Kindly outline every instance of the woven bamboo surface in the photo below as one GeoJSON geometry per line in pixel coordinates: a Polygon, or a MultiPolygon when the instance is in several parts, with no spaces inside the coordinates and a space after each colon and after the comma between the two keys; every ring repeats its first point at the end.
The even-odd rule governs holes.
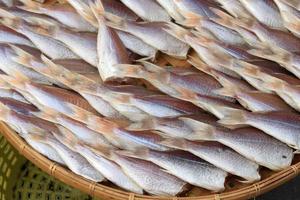
{"type": "Polygon", "coordinates": [[[0,125],[0,131],[9,142],[23,155],[37,166],[47,173],[55,177],[61,181],[92,196],[98,197],[104,200],[122,200],[126,199],[131,200],[156,200],[154,199],[168,200],[240,200],[252,198],[275,188],[298,175],[300,171],[300,155],[296,155],[292,166],[284,170],[277,172],[272,172],[266,169],[261,169],[261,172],[263,179],[257,183],[251,184],[240,183],[236,181],[234,177],[228,180],[226,185],[226,189],[223,193],[217,194],[212,194],[208,191],[194,187],[187,195],[189,196],[179,197],[160,197],[134,194],[123,191],[110,185],[99,184],[85,179],[73,173],[69,170],[51,161],[40,154],[30,147],[18,134],[11,130],[8,126],[1,122],[0,125]]]}

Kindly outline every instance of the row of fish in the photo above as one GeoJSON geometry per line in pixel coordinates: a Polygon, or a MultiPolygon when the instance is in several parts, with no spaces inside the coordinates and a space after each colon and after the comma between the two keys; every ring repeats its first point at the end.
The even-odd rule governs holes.
{"type": "Polygon", "coordinates": [[[276,172],[291,166],[295,153],[300,152],[300,117],[299,113],[300,83],[300,3],[292,0],[214,0],[71,0],[38,2],[29,0],[0,0],[0,120],[7,124],[38,152],[85,178],[97,182],[108,181],[125,190],[140,194],[146,193],[154,195],[172,196],[186,194],[194,185],[217,193],[223,191],[228,176],[232,175],[240,181],[250,183],[261,180],[260,167],[265,167],[276,172]],[[167,66],[158,61],[163,57],[182,61],[186,67],[167,66]]]}

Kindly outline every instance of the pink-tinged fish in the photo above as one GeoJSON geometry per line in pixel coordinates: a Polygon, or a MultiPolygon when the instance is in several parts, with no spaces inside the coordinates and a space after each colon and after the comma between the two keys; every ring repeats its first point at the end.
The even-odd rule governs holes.
{"type": "Polygon", "coordinates": [[[96,30],[93,26],[83,19],[70,4],[49,4],[47,5],[36,2],[29,0],[21,0],[21,2],[25,5],[23,6],[19,6],[19,8],[35,13],[47,15],[55,19],[61,23],[71,28],[75,29],[79,31],[90,31],[95,32],[96,30]]]}
{"type": "Polygon", "coordinates": [[[218,94],[220,94],[231,97],[236,98],[239,103],[245,108],[253,112],[259,112],[280,111],[294,111],[289,105],[284,102],[281,98],[274,94],[266,93],[258,91],[247,91],[240,89],[239,89],[232,87],[226,87],[217,91],[218,94]]]}
{"type": "MultiPolygon", "coordinates": [[[[0,46],[0,67],[2,71],[11,76],[14,76],[16,72],[22,73],[25,76],[31,79],[32,81],[45,84],[50,84],[50,85],[55,82],[41,74],[31,69],[29,69],[15,62],[14,62],[12,58],[16,55],[14,51],[11,47],[11,46],[7,44],[1,43],[0,46]]],[[[26,50],[33,54],[33,55],[40,56],[40,52],[37,49],[26,46],[20,45],[17,46],[21,49],[26,50]]]]}
{"type": "Polygon", "coordinates": [[[94,152],[111,160],[117,163],[128,176],[141,187],[147,192],[154,195],[171,196],[175,196],[188,191],[190,187],[187,183],[172,175],[168,172],[165,171],[160,167],[156,165],[151,162],[143,160],[122,155],[119,153],[113,150],[103,148],[96,150],[94,152]]]}
{"type": "Polygon", "coordinates": [[[32,27],[31,30],[36,33],[42,35],[49,37],[50,37],[61,42],[69,48],[77,55],[82,59],[94,66],[97,66],[98,61],[97,50],[97,35],[96,33],[86,32],[78,32],[61,26],[53,25],[44,25],[42,26],[32,27]]]}
{"type": "Polygon", "coordinates": [[[280,48],[272,48],[272,50],[261,50],[253,49],[248,52],[250,53],[257,56],[274,61],[278,63],[286,69],[292,73],[299,78],[300,78],[300,55],[299,55],[296,53],[290,52],[280,48]]]}
{"type": "Polygon", "coordinates": [[[207,18],[212,18],[217,17],[211,9],[210,7],[216,7],[216,5],[215,3],[211,1],[199,0],[173,0],[173,1],[176,5],[180,14],[186,18],[189,18],[189,14],[192,13],[192,14],[201,16],[207,18]]]}
{"type": "Polygon", "coordinates": [[[187,61],[190,63],[195,67],[205,73],[213,77],[224,87],[232,87],[239,88],[245,90],[254,90],[254,88],[248,83],[244,80],[230,76],[226,74],[212,68],[204,63],[199,59],[198,59],[195,57],[189,57],[191,58],[187,61]]]}
{"type": "Polygon", "coordinates": [[[2,9],[0,9],[0,16],[5,17],[0,20],[1,21],[3,25],[7,26],[16,31],[24,35],[30,39],[36,47],[46,55],[53,59],[79,58],[76,54],[75,54],[67,47],[62,43],[52,38],[35,33],[32,29],[35,25],[30,24],[24,20],[18,17],[14,16],[2,9]]]}
{"type": "Polygon", "coordinates": [[[10,98],[4,97],[0,97],[0,102],[4,105],[6,106],[10,109],[18,113],[26,115],[31,115],[31,114],[39,111],[39,109],[33,105],[28,103],[26,103],[10,98]]]}
{"type": "Polygon", "coordinates": [[[126,64],[131,63],[126,49],[124,45],[115,31],[115,30],[105,24],[105,20],[102,14],[104,14],[104,8],[103,8],[100,0],[99,0],[91,7],[98,21],[98,29],[97,44],[98,62],[97,66],[101,77],[103,81],[112,80],[116,78],[116,70],[114,69],[114,65],[121,64],[126,64]]]}
{"type": "Polygon", "coordinates": [[[215,142],[195,142],[182,139],[167,139],[161,143],[170,147],[187,151],[207,161],[217,167],[237,176],[241,177],[250,182],[259,180],[260,176],[258,170],[259,166],[255,163],[247,159],[231,149],[225,146],[215,142]]]}
{"type": "Polygon", "coordinates": [[[299,52],[300,44],[300,38],[297,37],[290,33],[285,31],[272,29],[256,21],[250,21],[234,20],[233,24],[234,23],[235,23],[240,26],[254,32],[261,41],[269,45],[270,46],[277,46],[291,52],[299,52]]]}
{"type": "Polygon", "coordinates": [[[5,76],[2,75],[2,78],[13,86],[19,89],[30,93],[39,103],[45,106],[66,114],[72,114],[72,110],[69,107],[67,103],[78,106],[79,107],[97,115],[97,113],[93,107],[82,97],[78,94],[69,90],[64,89],[56,87],[35,83],[32,82],[26,78],[21,76],[20,74],[16,74],[16,78],[5,76]]]}
{"type": "Polygon", "coordinates": [[[261,23],[272,28],[284,30],[284,26],[282,16],[281,18],[280,12],[273,0],[250,0],[252,1],[246,0],[240,0],[240,1],[249,12],[261,23]]]}
{"type": "Polygon", "coordinates": [[[53,61],[55,64],[60,65],[67,69],[71,71],[82,75],[98,83],[102,83],[103,82],[98,73],[97,68],[89,64],[83,60],[79,59],[56,59],[58,60],[53,60],[53,61]]]}
{"type": "Polygon", "coordinates": [[[225,179],[228,173],[224,171],[203,160],[192,154],[184,151],[175,151],[163,152],[147,149],[142,149],[134,152],[124,151],[120,151],[119,153],[130,157],[137,158],[149,161],[154,163],[168,171],[171,174],[187,182],[187,183],[213,191],[222,191],[225,189],[224,186],[225,179]]]}
{"type": "Polygon", "coordinates": [[[83,177],[96,182],[101,182],[105,180],[104,176],[91,165],[83,156],[78,153],[73,151],[67,147],[59,141],[52,135],[33,135],[32,134],[31,139],[35,141],[42,142],[50,146],[54,149],[55,149],[67,166],[71,171],[83,177]]]}
{"type": "Polygon", "coordinates": [[[231,101],[235,101],[232,99],[225,98],[212,92],[214,90],[221,88],[221,85],[212,77],[204,73],[200,72],[190,73],[192,72],[186,72],[184,75],[182,71],[181,74],[176,73],[172,73],[172,72],[149,62],[141,62],[141,65],[124,65],[126,64],[116,66],[117,70],[117,76],[121,78],[125,77],[142,78],[146,80],[163,92],[171,96],[176,97],[180,95],[180,91],[187,90],[193,93],[208,96],[215,97],[221,99],[231,101]]]}
{"type": "Polygon", "coordinates": [[[281,15],[284,21],[284,26],[288,29],[294,34],[299,37],[300,35],[300,10],[298,10],[295,8],[289,5],[285,2],[281,0],[274,0],[280,10],[281,15]]]}
{"type": "Polygon", "coordinates": [[[21,34],[5,26],[1,25],[0,26],[0,42],[7,43],[12,43],[16,44],[25,45],[29,46],[34,47],[34,45],[31,41],[21,34]]]}
{"type": "Polygon", "coordinates": [[[267,135],[263,132],[257,129],[251,128],[237,129],[233,131],[220,126],[216,122],[216,118],[206,114],[174,118],[153,118],[142,123],[132,124],[130,125],[129,129],[139,130],[143,129],[160,131],[164,135],[167,137],[176,138],[183,138],[194,141],[217,141],[233,149],[250,160],[273,170],[278,170],[283,169],[289,166],[293,158],[293,151],[290,147],[267,135]],[[270,158],[270,154],[275,148],[279,150],[270,158]]]}
{"type": "Polygon", "coordinates": [[[149,45],[152,46],[162,52],[174,57],[181,58],[186,58],[187,53],[189,49],[189,46],[183,42],[171,35],[166,30],[171,23],[173,27],[174,26],[178,26],[169,22],[139,22],[127,21],[116,16],[111,16],[106,14],[105,17],[109,20],[106,24],[114,28],[131,34],[139,38],[149,45]]]}
{"type": "Polygon", "coordinates": [[[221,4],[224,9],[229,13],[236,18],[251,18],[253,17],[245,8],[241,3],[239,0],[217,0],[217,2],[221,4]]]}
{"type": "Polygon", "coordinates": [[[120,1],[124,4],[139,16],[146,21],[171,21],[171,19],[167,12],[154,0],[122,0],[120,1]]]}
{"type": "Polygon", "coordinates": [[[174,1],[172,0],[157,0],[157,1],[168,13],[171,17],[177,21],[178,19],[179,21],[183,19],[183,17],[178,10],[176,5],[174,1]]]}
{"type": "Polygon", "coordinates": [[[299,124],[300,118],[298,114],[296,113],[278,111],[263,113],[254,113],[243,111],[234,111],[229,113],[225,117],[218,121],[223,125],[232,128],[244,126],[252,126],[257,128],[274,137],[279,140],[296,149],[300,150],[300,133],[299,124]]]}
{"type": "Polygon", "coordinates": [[[200,32],[202,32],[203,28],[204,30],[208,30],[212,35],[220,41],[221,41],[227,44],[236,45],[241,45],[239,46],[245,45],[246,42],[240,34],[234,30],[224,26],[217,23],[212,20],[204,18],[197,18],[197,16],[191,16],[190,18],[178,23],[186,26],[190,26],[193,27],[200,32]]]}
{"type": "Polygon", "coordinates": [[[90,147],[86,145],[81,141],[74,137],[71,132],[61,126],[60,130],[64,130],[63,132],[53,135],[65,145],[82,156],[87,159],[87,161],[107,179],[118,186],[129,191],[134,192],[139,194],[143,194],[143,189],[138,185],[127,175],[122,171],[121,167],[114,162],[94,152],[90,147]]]}

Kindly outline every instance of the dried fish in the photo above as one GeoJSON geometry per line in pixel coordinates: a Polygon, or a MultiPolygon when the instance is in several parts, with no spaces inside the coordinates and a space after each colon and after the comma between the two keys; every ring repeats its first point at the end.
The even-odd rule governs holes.
{"type": "Polygon", "coordinates": [[[185,182],[163,170],[163,169],[156,165],[148,161],[146,161],[121,155],[121,154],[111,150],[102,148],[98,150],[94,150],[95,152],[112,160],[117,163],[128,176],[134,181],[138,184],[147,192],[151,194],[157,195],[170,196],[174,196],[185,192],[189,189],[189,185],[185,182]]]}
{"type": "Polygon", "coordinates": [[[5,26],[1,25],[0,26],[0,42],[5,43],[12,43],[16,44],[25,45],[32,47],[35,47],[33,43],[31,41],[21,34],[5,26]]]}
{"type": "Polygon", "coordinates": [[[230,173],[241,177],[245,179],[250,182],[252,182],[260,179],[260,176],[258,172],[258,168],[259,166],[255,163],[247,159],[231,149],[220,144],[215,142],[195,142],[182,139],[167,139],[161,143],[170,147],[184,150],[189,152],[209,162],[217,167],[226,171],[230,173]]]}
{"type": "Polygon", "coordinates": [[[90,24],[82,18],[70,4],[49,4],[47,5],[36,2],[29,0],[19,0],[25,5],[23,6],[19,6],[19,8],[23,9],[30,12],[47,15],[55,19],[61,23],[71,28],[75,29],[79,31],[89,31],[96,32],[96,29],[90,24]]]}
{"type": "Polygon", "coordinates": [[[126,64],[131,62],[125,47],[117,34],[112,28],[106,26],[104,17],[100,14],[104,14],[104,9],[100,1],[96,1],[98,2],[92,6],[92,10],[94,13],[98,21],[99,26],[97,40],[98,64],[98,69],[101,77],[103,81],[114,79],[116,75],[116,72],[113,65],[120,64],[126,64]]]}
{"type": "Polygon", "coordinates": [[[178,10],[176,5],[174,1],[172,0],[157,0],[157,1],[168,13],[171,17],[177,21],[178,20],[182,20],[183,18],[183,17],[178,10]]]}
{"type": "Polygon", "coordinates": [[[227,174],[228,173],[224,171],[197,157],[187,152],[183,151],[176,151],[164,152],[156,151],[148,149],[142,149],[135,152],[124,151],[118,152],[122,155],[125,155],[131,157],[147,160],[152,162],[158,165],[163,168],[169,173],[193,185],[197,186],[214,191],[224,191],[224,184],[227,174]]]}
{"type": "Polygon", "coordinates": [[[35,25],[29,24],[29,23],[22,19],[13,15],[2,9],[0,9],[0,16],[4,16],[4,18],[0,20],[1,21],[3,25],[7,26],[16,31],[24,35],[30,39],[38,49],[44,53],[46,55],[53,59],[77,58],[79,57],[76,55],[68,48],[62,43],[56,40],[49,37],[34,33],[31,29],[37,25],[35,25]]]}
{"type": "Polygon", "coordinates": [[[139,16],[143,19],[149,21],[170,21],[171,19],[167,12],[154,0],[122,0],[120,1],[124,4],[139,16]]]}
{"type": "Polygon", "coordinates": [[[217,0],[217,2],[221,4],[223,8],[233,16],[237,18],[251,18],[252,16],[245,8],[242,3],[238,0],[217,0]]]}
{"type": "Polygon", "coordinates": [[[248,125],[255,127],[274,137],[283,142],[294,148],[298,149],[300,148],[299,125],[300,116],[296,113],[286,112],[277,111],[264,113],[253,113],[242,111],[234,111],[229,113],[218,122],[222,124],[232,128],[248,125]]]}

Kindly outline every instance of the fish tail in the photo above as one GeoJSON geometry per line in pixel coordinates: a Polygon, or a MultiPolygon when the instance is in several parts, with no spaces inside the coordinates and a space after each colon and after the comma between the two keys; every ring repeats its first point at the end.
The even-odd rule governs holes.
{"type": "Polygon", "coordinates": [[[98,23],[97,19],[94,14],[91,8],[86,4],[83,1],[79,0],[67,0],[68,3],[75,8],[76,11],[86,20],[93,25],[93,26],[98,27],[98,23]]]}
{"type": "Polygon", "coordinates": [[[25,5],[21,6],[19,6],[17,7],[27,11],[37,13],[43,14],[41,10],[42,6],[42,4],[31,0],[19,0],[25,5]]]}
{"type": "Polygon", "coordinates": [[[284,87],[286,83],[287,82],[282,81],[282,80],[272,76],[264,74],[265,75],[261,78],[265,81],[264,82],[262,86],[263,87],[267,88],[267,89],[275,91],[284,89],[286,87],[284,87]]]}
{"type": "Polygon", "coordinates": [[[234,128],[244,127],[246,125],[247,121],[247,116],[245,111],[239,110],[228,110],[228,111],[224,116],[224,117],[217,121],[221,124],[229,128],[236,129],[234,128]]]}
{"type": "Polygon", "coordinates": [[[11,112],[9,108],[3,104],[1,102],[0,104],[0,120],[5,121],[3,122],[7,122],[7,120],[11,112]]]}
{"type": "Polygon", "coordinates": [[[177,138],[179,139],[175,138],[177,139],[171,138],[167,138],[169,139],[166,139],[160,142],[160,144],[165,145],[165,146],[173,148],[178,149],[186,150],[188,145],[186,140],[185,139],[181,139],[177,138]]]}
{"type": "Polygon", "coordinates": [[[211,19],[215,22],[219,24],[232,29],[236,28],[236,27],[235,23],[233,23],[234,18],[233,17],[218,9],[212,8],[210,9],[219,17],[217,18],[211,19]]]}
{"type": "Polygon", "coordinates": [[[252,54],[252,55],[264,58],[270,60],[286,65],[291,65],[292,59],[292,57],[291,53],[283,49],[279,48],[272,47],[272,51],[271,51],[267,49],[253,49],[248,51],[248,53],[252,54]]]}
{"type": "Polygon", "coordinates": [[[5,81],[15,88],[22,90],[25,90],[26,92],[26,83],[30,82],[29,81],[28,78],[24,76],[24,75],[17,71],[14,72],[14,77],[5,75],[0,75],[1,79],[5,81]]]}
{"type": "Polygon", "coordinates": [[[1,16],[0,22],[4,25],[12,29],[16,30],[20,30],[20,29],[22,25],[22,20],[9,12],[6,10],[2,8],[0,8],[0,18],[1,16]]]}
{"type": "Polygon", "coordinates": [[[114,150],[110,148],[103,146],[99,146],[99,145],[96,147],[91,147],[86,145],[85,147],[95,153],[104,157],[108,159],[113,159],[114,157],[114,150]]]}
{"type": "Polygon", "coordinates": [[[184,19],[180,21],[178,20],[176,21],[177,23],[187,27],[192,27],[201,26],[201,19],[199,15],[195,16],[197,17],[189,17],[184,19]]]}
{"type": "Polygon", "coordinates": [[[41,105],[39,108],[40,109],[42,108],[43,111],[34,112],[33,115],[37,117],[45,120],[48,121],[55,123],[58,123],[57,118],[58,118],[60,114],[56,111],[48,107],[44,106],[41,105]]]}
{"type": "Polygon", "coordinates": [[[32,31],[38,34],[46,36],[55,37],[59,28],[58,26],[53,24],[49,22],[50,23],[43,23],[43,22],[36,25],[29,26],[32,31]]]}
{"type": "Polygon", "coordinates": [[[197,58],[193,56],[189,56],[188,62],[195,67],[201,71],[205,73],[214,77],[215,77],[215,76],[211,67],[210,67],[202,61],[201,62],[200,58],[197,58]]]}
{"type": "Polygon", "coordinates": [[[206,123],[201,122],[194,119],[189,118],[185,117],[180,117],[179,119],[185,123],[187,125],[193,130],[193,134],[189,135],[187,139],[192,140],[210,140],[210,141],[215,139],[214,134],[215,130],[214,127],[206,123]]]}
{"type": "Polygon", "coordinates": [[[90,8],[94,15],[98,21],[98,23],[103,23],[104,21],[104,17],[106,13],[103,5],[101,0],[97,0],[93,3],[90,3],[90,8]]]}
{"type": "Polygon", "coordinates": [[[137,158],[141,159],[145,159],[147,160],[148,155],[149,157],[149,149],[145,148],[140,148],[142,149],[139,149],[135,151],[128,151],[124,150],[120,151],[117,151],[118,154],[129,157],[137,158]]]}
{"type": "Polygon", "coordinates": [[[256,66],[252,64],[248,63],[244,61],[238,60],[234,60],[234,61],[233,65],[238,66],[239,70],[243,72],[244,74],[248,74],[249,76],[256,77],[260,77],[261,75],[261,70],[256,66]]]}

